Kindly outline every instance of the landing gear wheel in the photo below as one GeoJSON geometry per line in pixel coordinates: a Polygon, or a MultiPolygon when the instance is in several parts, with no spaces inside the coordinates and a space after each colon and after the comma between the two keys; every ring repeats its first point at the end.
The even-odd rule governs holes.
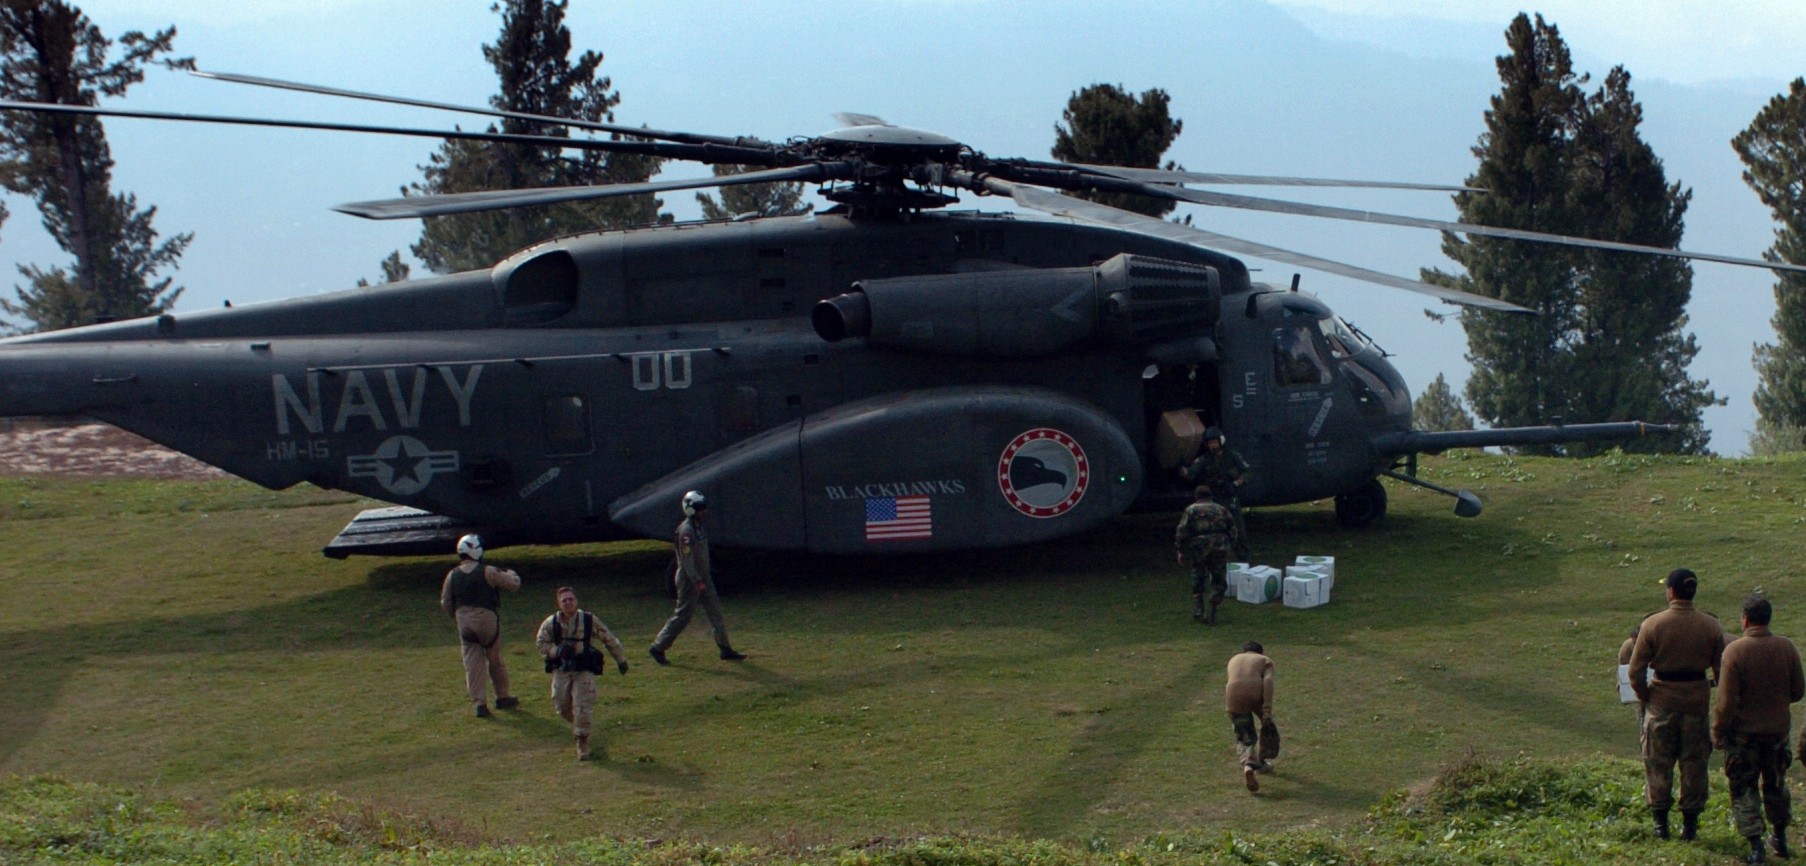
{"type": "Polygon", "coordinates": [[[1364,528],[1378,524],[1383,519],[1387,506],[1387,495],[1385,489],[1376,478],[1351,491],[1335,497],[1335,509],[1337,517],[1342,524],[1351,528],[1364,528]]]}

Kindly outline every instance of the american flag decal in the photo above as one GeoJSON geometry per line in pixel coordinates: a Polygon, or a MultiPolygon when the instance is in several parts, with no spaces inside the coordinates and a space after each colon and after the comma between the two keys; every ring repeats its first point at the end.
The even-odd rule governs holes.
{"type": "Polygon", "coordinates": [[[932,538],[931,498],[927,496],[865,499],[866,520],[865,535],[867,542],[925,539],[932,538]]]}

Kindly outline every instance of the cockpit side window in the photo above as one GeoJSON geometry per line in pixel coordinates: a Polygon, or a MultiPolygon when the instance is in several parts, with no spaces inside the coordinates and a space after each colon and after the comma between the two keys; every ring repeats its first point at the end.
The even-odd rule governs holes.
{"type": "Polygon", "coordinates": [[[1331,351],[1332,357],[1339,360],[1359,353],[1369,346],[1369,342],[1341,319],[1334,315],[1318,320],[1317,325],[1331,351]]]}
{"type": "Polygon", "coordinates": [[[1311,339],[1311,326],[1295,326],[1275,329],[1274,338],[1275,381],[1278,387],[1293,387],[1309,385],[1325,385],[1331,381],[1331,372],[1311,339]]]}

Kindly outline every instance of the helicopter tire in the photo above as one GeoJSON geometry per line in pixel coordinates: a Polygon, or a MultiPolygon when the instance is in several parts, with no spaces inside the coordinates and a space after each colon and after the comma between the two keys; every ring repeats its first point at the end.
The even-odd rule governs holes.
{"type": "Polygon", "coordinates": [[[1359,529],[1377,525],[1384,517],[1387,506],[1387,495],[1385,489],[1377,479],[1372,479],[1353,490],[1335,497],[1335,510],[1338,520],[1347,527],[1359,529]]]}

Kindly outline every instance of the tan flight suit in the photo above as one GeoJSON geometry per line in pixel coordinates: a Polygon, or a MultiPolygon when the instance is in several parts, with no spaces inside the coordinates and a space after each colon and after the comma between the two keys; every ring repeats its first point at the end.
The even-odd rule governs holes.
{"type": "Polygon", "coordinates": [[[1758,839],[1764,834],[1764,815],[1777,836],[1783,835],[1791,820],[1791,800],[1785,777],[1793,758],[1788,740],[1791,723],[1791,704],[1806,697],[1806,681],[1799,653],[1790,640],[1772,634],[1766,626],[1750,626],[1724,649],[1711,727],[1712,738],[1726,753],[1724,772],[1729,782],[1733,819],[1739,836],[1758,839]]]}
{"type": "Polygon", "coordinates": [[[1712,748],[1708,729],[1711,698],[1710,675],[1717,676],[1726,636],[1717,617],[1695,609],[1692,601],[1676,599],[1664,610],[1645,618],[1631,656],[1629,675],[1632,687],[1646,711],[1643,729],[1643,756],[1645,765],[1647,801],[1653,812],[1664,813],[1673,805],[1673,766],[1678,762],[1681,769],[1680,809],[1685,814],[1697,814],[1704,808],[1708,793],[1707,761],[1712,748]],[[1648,681],[1648,671],[1654,671],[1654,681],[1648,681]]]}
{"type": "Polygon", "coordinates": [[[1272,719],[1275,665],[1270,658],[1261,653],[1243,652],[1232,657],[1226,666],[1225,705],[1233,725],[1238,746],[1238,759],[1243,768],[1259,768],[1266,765],[1259,752],[1260,741],[1255,716],[1264,722],[1272,719]]]}
{"type": "Polygon", "coordinates": [[[675,540],[677,572],[675,576],[676,606],[673,613],[656,637],[652,647],[662,653],[669,649],[691,620],[699,603],[712,626],[714,641],[723,652],[733,652],[712,579],[708,539],[702,523],[691,517],[684,520],[677,529],[675,540]]]}
{"type": "MultiPolygon", "coordinates": [[[[567,618],[560,611],[548,616],[537,630],[536,647],[541,656],[555,662],[560,658],[560,647],[568,647],[566,657],[573,657],[585,648],[585,618],[590,624],[589,644],[603,644],[618,665],[626,664],[622,644],[601,620],[580,609],[575,615],[567,618]],[[554,641],[555,624],[559,640],[554,641]]],[[[596,671],[577,669],[567,663],[552,672],[551,698],[559,715],[572,724],[573,735],[585,739],[590,733],[594,705],[597,699],[596,671]]]]}
{"type": "Polygon", "coordinates": [[[500,645],[499,608],[499,591],[515,591],[522,583],[516,572],[484,565],[479,561],[465,559],[448,573],[442,588],[441,607],[456,620],[468,693],[473,705],[486,708],[487,681],[492,680],[498,701],[512,696],[508,673],[500,645]],[[476,574],[481,569],[480,586],[476,574]]]}

